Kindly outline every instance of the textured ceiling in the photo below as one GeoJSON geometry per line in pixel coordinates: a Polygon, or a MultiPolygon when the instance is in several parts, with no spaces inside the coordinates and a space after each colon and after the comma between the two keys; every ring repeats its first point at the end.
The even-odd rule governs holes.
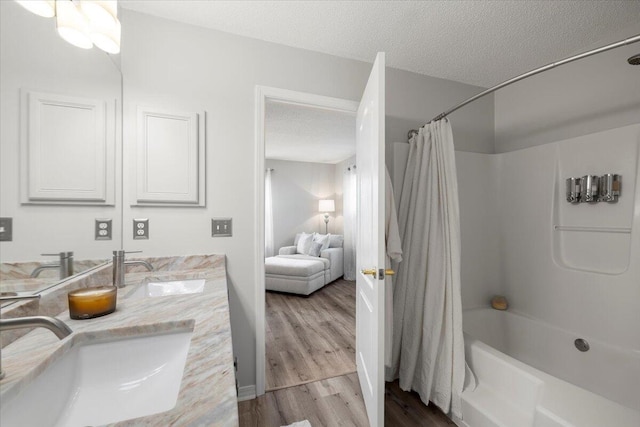
{"type": "Polygon", "coordinates": [[[602,41],[628,37],[624,30],[637,31],[640,20],[640,0],[622,1],[549,1],[270,1],[120,0],[121,7],[153,15],[245,36],[363,61],[372,62],[377,51],[387,52],[387,66],[466,83],[488,87],[526,71],[588,49],[602,41]]]}
{"type": "Polygon", "coordinates": [[[355,116],[350,114],[278,102],[267,102],[265,128],[265,158],[271,159],[335,164],[348,158],[355,154],[355,116]]]}

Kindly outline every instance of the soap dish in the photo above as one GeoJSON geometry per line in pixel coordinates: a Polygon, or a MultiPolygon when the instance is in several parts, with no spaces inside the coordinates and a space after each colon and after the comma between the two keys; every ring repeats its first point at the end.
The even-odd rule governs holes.
{"type": "Polygon", "coordinates": [[[68,293],[68,298],[69,310],[71,319],[89,319],[106,315],[114,312],[116,307],[117,287],[113,286],[102,286],[96,287],[77,289],[68,293]]]}

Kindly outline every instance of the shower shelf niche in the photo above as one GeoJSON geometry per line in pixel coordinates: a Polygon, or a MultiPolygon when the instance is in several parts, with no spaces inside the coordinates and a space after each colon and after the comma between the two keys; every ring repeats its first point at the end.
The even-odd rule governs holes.
{"type": "Polygon", "coordinates": [[[640,125],[636,124],[590,134],[557,142],[554,177],[551,181],[553,196],[549,227],[551,233],[553,258],[557,265],[573,270],[610,275],[624,274],[631,264],[632,239],[638,231],[634,227],[640,206],[637,202],[640,178],[638,174],[640,154],[640,125]],[[583,195],[583,181],[590,182],[589,191],[583,195]],[[623,175],[625,180],[625,198],[620,193],[623,175]],[[585,172],[593,174],[584,176],[585,172]]]}

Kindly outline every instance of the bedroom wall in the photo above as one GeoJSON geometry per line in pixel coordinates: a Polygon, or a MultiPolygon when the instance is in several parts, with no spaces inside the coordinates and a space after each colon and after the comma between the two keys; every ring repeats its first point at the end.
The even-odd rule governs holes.
{"type": "MultiPolygon", "coordinates": [[[[255,117],[255,86],[262,85],[359,101],[371,69],[371,64],[265,42],[122,10],[122,62],[124,78],[124,168],[125,172],[124,247],[128,250],[141,250],[148,256],[196,253],[226,253],[234,352],[238,359],[238,380],[243,394],[256,383],[256,319],[255,240],[257,223],[262,220],[255,209],[256,177],[256,153],[254,129],[255,117]],[[206,160],[207,202],[204,208],[130,207],[133,167],[132,163],[137,105],[147,105],[187,111],[206,111],[206,160]],[[233,217],[234,237],[210,238],[210,221],[212,217],[233,217]],[[132,218],[150,218],[150,240],[132,240],[132,218]]],[[[422,123],[426,117],[482,90],[481,88],[387,68],[387,130],[392,129],[391,123],[422,123]]],[[[467,144],[475,148],[474,138],[493,138],[493,115],[488,112],[481,116],[484,124],[467,144]]],[[[475,107],[457,116],[456,122],[462,128],[472,128],[479,118],[472,114],[475,107]]],[[[404,125],[398,128],[398,133],[407,134],[404,125]]],[[[464,132],[459,140],[462,147],[465,143],[464,132]]]]}
{"type": "MultiPolygon", "coordinates": [[[[318,210],[318,199],[335,199],[338,191],[342,192],[342,184],[336,181],[336,165],[330,164],[288,161],[267,159],[265,163],[267,168],[273,168],[272,180],[274,230],[274,240],[276,253],[280,247],[292,245],[296,233],[303,232],[312,232],[325,233],[324,217],[318,210]]],[[[336,199],[336,212],[330,215],[329,232],[333,234],[342,234],[342,229],[335,221],[336,216],[341,215],[341,203],[336,199]]]]}
{"type": "Polygon", "coordinates": [[[353,156],[335,165],[335,176],[336,192],[335,197],[336,203],[335,226],[337,230],[342,230],[342,234],[344,234],[344,197],[343,199],[344,191],[344,179],[347,167],[348,167],[357,163],[356,156],[353,156]]]}

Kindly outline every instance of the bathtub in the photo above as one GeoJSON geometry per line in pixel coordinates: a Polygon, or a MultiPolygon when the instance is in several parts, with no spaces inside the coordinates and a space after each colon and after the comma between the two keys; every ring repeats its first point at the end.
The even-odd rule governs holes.
{"type": "Polygon", "coordinates": [[[476,378],[477,386],[465,388],[462,397],[463,419],[453,419],[461,427],[557,427],[561,426],[590,427],[640,427],[640,354],[636,351],[618,348],[584,336],[579,336],[540,321],[509,311],[499,311],[488,308],[465,310],[463,315],[466,359],[476,378]],[[576,338],[586,339],[590,345],[589,351],[581,352],[573,345],[576,338]]]}

